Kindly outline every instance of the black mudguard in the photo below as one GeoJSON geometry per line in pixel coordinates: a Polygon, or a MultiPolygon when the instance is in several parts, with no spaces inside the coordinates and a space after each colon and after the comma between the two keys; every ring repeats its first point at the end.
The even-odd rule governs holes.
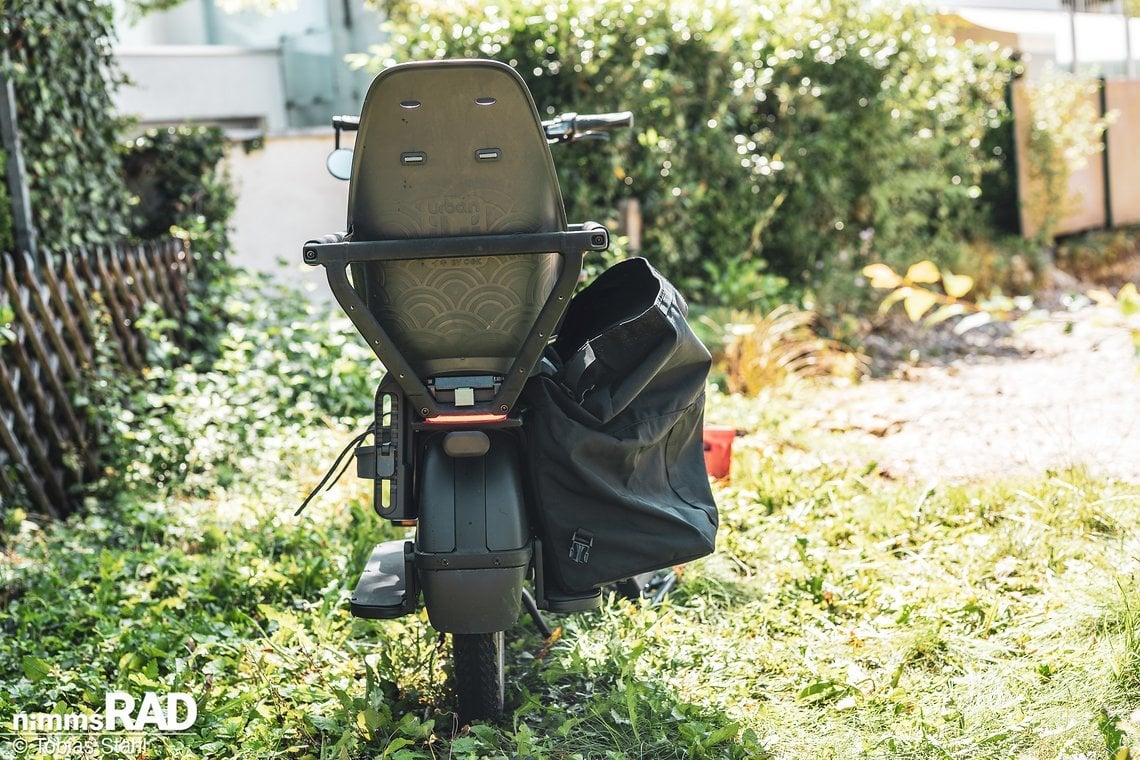
{"type": "Polygon", "coordinates": [[[532,557],[532,538],[525,508],[517,438],[506,432],[489,431],[490,449],[484,456],[452,457],[444,453],[442,433],[427,440],[418,475],[419,526],[416,539],[415,566],[431,624],[439,631],[466,634],[497,632],[512,627],[519,617],[523,585],[532,557]]]}

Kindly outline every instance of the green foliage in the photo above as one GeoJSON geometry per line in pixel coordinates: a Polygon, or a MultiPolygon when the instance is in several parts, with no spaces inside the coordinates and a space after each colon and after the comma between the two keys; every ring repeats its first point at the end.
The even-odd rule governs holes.
{"type": "Polygon", "coordinates": [[[223,165],[226,141],[220,128],[183,126],[178,128],[152,129],[137,137],[123,149],[123,170],[127,185],[134,197],[130,221],[132,234],[145,239],[165,236],[173,232],[189,239],[194,259],[196,282],[200,288],[207,288],[230,271],[225,258],[229,250],[228,223],[236,204],[236,196],[223,165]]]}
{"type": "Polygon", "coordinates": [[[99,710],[106,691],[186,691],[198,700],[198,721],[185,733],[153,739],[149,757],[537,758],[1094,757],[1136,743],[1140,687],[1136,665],[1139,598],[1128,549],[1140,526],[1137,487],[1061,472],[1020,483],[915,486],[892,481],[853,457],[847,440],[806,426],[801,416],[817,414],[810,399],[728,397],[713,391],[708,416],[739,428],[732,483],[716,485],[722,516],[717,555],[685,568],[681,584],[656,608],[609,599],[598,613],[556,617],[562,636],[546,643],[524,622],[508,636],[508,718],[504,726],[454,727],[445,681],[448,658],[422,612],[396,621],[354,621],[346,610],[349,588],[371,544],[395,536],[369,511],[367,486],[347,481],[320,499],[300,521],[287,516],[347,431],[265,426],[250,444],[260,456],[233,455],[236,477],[153,493],[122,490],[96,511],[42,529],[14,518],[0,569],[0,713],[99,710]]]}
{"type": "Polygon", "coordinates": [[[392,0],[381,4],[390,16],[391,47],[366,62],[374,68],[400,60],[471,56],[509,61],[526,79],[541,110],[633,110],[638,126],[603,148],[587,143],[562,149],[557,157],[570,215],[576,219],[603,214],[625,196],[639,197],[645,216],[644,253],[699,301],[741,307],[773,295],[787,280],[833,304],[851,299],[864,236],[873,230],[875,254],[888,261],[914,260],[919,254],[950,258],[989,215],[980,194],[983,176],[1004,158],[978,149],[1008,116],[1004,94],[1014,66],[989,48],[953,46],[925,11],[840,0],[828,3],[671,3],[661,0],[632,5],[616,0],[514,0],[489,6],[426,0],[392,0]]]}
{"type": "Polygon", "coordinates": [[[1026,159],[1029,179],[1025,202],[1028,225],[1036,240],[1051,246],[1058,226],[1071,213],[1074,202],[1069,186],[1071,174],[1084,167],[1090,158],[1103,150],[1102,136],[1112,117],[1101,117],[1095,98],[1100,85],[1094,80],[1054,70],[1027,89],[1030,125],[1026,159]]]}
{"type": "Polygon", "coordinates": [[[121,80],[112,55],[113,15],[110,5],[100,0],[61,0],[53,3],[36,0],[8,0],[3,11],[6,49],[10,59],[7,74],[14,82],[33,220],[43,248],[58,249],[122,239],[128,232],[128,195],[121,176],[118,154],[118,125],[111,95],[121,80]]]}
{"type": "Polygon", "coordinates": [[[704,342],[713,354],[713,373],[729,392],[755,396],[768,389],[785,385],[793,378],[826,377],[854,379],[865,372],[864,360],[838,342],[819,336],[819,319],[816,313],[783,304],[766,313],[717,309],[707,311],[700,316],[704,342]]]}
{"type": "Polygon", "coordinates": [[[347,317],[332,314],[327,306],[316,307],[304,294],[276,285],[268,286],[252,277],[236,275],[215,283],[211,300],[215,339],[205,348],[184,349],[167,339],[172,325],[156,314],[142,324],[150,333],[150,367],[139,380],[126,379],[111,360],[102,363],[90,390],[97,403],[105,438],[101,448],[109,454],[103,491],[167,489],[203,494],[217,485],[230,486],[236,477],[272,460],[261,442],[299,434],[309,428],[344,419],[358,420],[369,415],[373,392],[382,372],[378,362],[357,336],[347,317]]]}
{"type": "Polygon", "coordinates": [[[135,20],[140,19],[147,14],[169,10],[183,4],[187,0],[125,0],[125,8],[128,18],[135,20]]]}

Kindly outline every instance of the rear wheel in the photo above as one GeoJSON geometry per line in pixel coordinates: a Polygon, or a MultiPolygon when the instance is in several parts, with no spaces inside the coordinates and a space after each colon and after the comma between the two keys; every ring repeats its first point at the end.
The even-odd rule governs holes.
{"type": "Polygon", "coordinates": [[[484,634],[452,634],[455,686],[459,719],[462,724],[477,720],[496,722],[502,719],[504,703],[504,632],[484,634]]]}

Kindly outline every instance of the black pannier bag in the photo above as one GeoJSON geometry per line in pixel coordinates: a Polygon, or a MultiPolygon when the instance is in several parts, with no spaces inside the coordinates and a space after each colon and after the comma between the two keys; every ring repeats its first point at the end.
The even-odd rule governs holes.
{"type": "Polygon", "coordinates": [[[673,286],[644,259],[633,258],[612,266],[571,301],[559,336],[547,354],[554,369],[531,378],[524,392],[531,484],[537,496],[535,510],[543,545],[545,582],[549,592],[586,593],[596,586],[699,558],[713,551],[718,519],[703,456],[704,389],[712,358],[686,322],[687,304],[673,286]]]}

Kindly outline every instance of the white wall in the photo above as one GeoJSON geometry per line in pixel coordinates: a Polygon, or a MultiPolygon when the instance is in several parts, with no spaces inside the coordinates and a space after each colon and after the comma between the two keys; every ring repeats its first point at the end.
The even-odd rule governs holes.
{"type": "Polygon", "coordinates": [[[161,44],[170,45],[199,45],[207,43],[208,37],[205,14],[201,2],[184,2],[169,10],[148,13],[140,18],[134,13],[127,12],[125,0],[110,0],[116,12],[116,45],[127,48],[161,44]]]}
{"type": "Polygon", "coordinates": [[[285,129],[287,122],[279,51],[275,49],[249,49],[215,46],[157,46],[116,50],[118,62],[133,84],[119,88],[114,102],[120,113],[135,115],[144,123],[182,123],[187,121],[234,122],[253,124],[272,131],[285,129]]]}
{"type": "MultiPolygon", "coordinates": [[[[325,169],[325,159],[335,145],[331,128],[298,134],[266,138],[265,148],[246,154],[239,145],[232,148],[228,163],[239,196],[233,222],[234,264],[270,274],[296,285],[311,284],[318,296],[327,295],[328,287],[322,269],[307,267],[301,263],[302,246],[309,239],[344,230],[347,216],[348,183],[331,177],[325,169]]],[[[352,147],[350,135],[344,142],[345,147],[352,147]]]]}
{"type": "MultiPolygon", "coordinates": [[[[1075,32],[1078,68],[1085,74],[1125,75],[1128,71],[1126,62],[1130,53],[1135,60],[1138,50],[1129,48],[1124,15],[1108,13],[1077,13],[1018,10],[1010,10],[1004,7],[979,7],[960,3],[955,12],[964,19],[984,27],[1016,33],[1018,40],[1018,49],[1025,54],[1029,77],[1033,80],[1050,67],[1069,71],[1073,64],[1074,36],[1075,32]]],[[[1140,40],[1140,19],[1131,19],[1132,47],[1140,40]]]]}

